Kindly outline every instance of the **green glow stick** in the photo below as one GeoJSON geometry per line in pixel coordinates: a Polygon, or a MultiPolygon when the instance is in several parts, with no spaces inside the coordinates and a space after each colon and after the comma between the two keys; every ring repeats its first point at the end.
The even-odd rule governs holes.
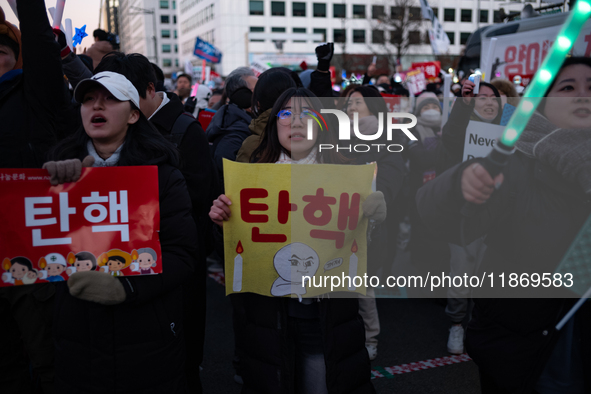
{"type": "Polygon", "coordinates": [[[567,55],[573,46],[583,27],[583,26],[591,15],[591,4],[589,0],[578,0],[573,10],[568,17],[551,48],[527,89],[523,97],[509,121],[500,140],[503,145],[510,149],[512,149],[519,138],[550,85],[558,73],[567,55]]]}

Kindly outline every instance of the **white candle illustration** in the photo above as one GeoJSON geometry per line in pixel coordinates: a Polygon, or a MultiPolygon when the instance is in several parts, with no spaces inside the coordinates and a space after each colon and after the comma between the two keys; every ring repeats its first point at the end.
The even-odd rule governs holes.
{"type": "Polygon", "coordinates": [[[358,258],[355,253],[357,252],[358,248],[356,241],[355,239],[351,248],[352,254],[349,259],[349,277],[350,281],[348,289],[350,291],[355,291],[356,289],[355,285],[353,283],[354,280],[357,275],[358,265],[358,258]]]}
{"type": "Polygon", "coordinates": [[[242,290],[242,283],[243,263],[243,259],[241,255],[243,251],[243,247],[242,246],[241,241],[239,241],[236,249],[237,255],[234,260],[233,279],[233,291],[238,292],[242,290]]]}

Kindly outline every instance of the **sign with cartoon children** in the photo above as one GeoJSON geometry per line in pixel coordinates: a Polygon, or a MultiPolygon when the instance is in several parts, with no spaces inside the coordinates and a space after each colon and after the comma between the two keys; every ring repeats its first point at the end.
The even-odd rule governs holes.
{"type": "Polygon", "coordinates": [[[0,273],[0,287],[38,283],[63,281],[77,272],[88,271],[100,271],[116,276],[158,274],[162,272],[161,253],[158,235],[160,221],[159,208],[157,167],[118,167],[114,168],[84,168],[79,182],[50,186],[47,170],[29,169],[0,169],[0,206],[7,208],[0,210],[0,221],[11,224],[0,228],[0,258],[2,262],[0,273]]]}
{"type": "Polygon", "coordinates": [[[375,165],[320,165],[243,164],[224,160],[225,193],[232,202],[230,219],[223,225],[225,259],[226,293],[251,292],[269,296],[314,297],[334,291],[365,294],[365,288],[358,282],[367,271],[367,234],[368,220],[364,218],[361,207],[363,202],[372,192],[372,184],[375,165]],[[332,277],[339,277],[339,286],[335,286],[332,277]]]}

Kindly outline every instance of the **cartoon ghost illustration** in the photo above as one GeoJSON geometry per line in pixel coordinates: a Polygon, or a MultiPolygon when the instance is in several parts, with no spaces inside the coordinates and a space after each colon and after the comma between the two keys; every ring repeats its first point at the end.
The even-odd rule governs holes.
{"type": "Polygon", "coordinates": [[[6,272],[2,274],[2,282],[17,285],[25,285],[34,283],[37,279],[37,271],[33,269],[32,262],[26,257],[19,256],[12,259],[4,258],[2,266],[6,272]]]}
{"type": "Polygon", "coordinates": [[[75,254],[72,252],[69,253],[67,257],[67,262],[71,265],[66,272],[69,277],[76,272],[93,271],[97,269],[97,264],[96,257],[92,253],[83,251],[75,254]]]}
{"type": "Polygon", "coordinates": [[[65,258],[61,254],[57,253],[50,253],[40,259],[38,265],[41,270],[38,275],[39,279],[44,279],[50,282],[56,282],[65,280],[61,274],[67,269],[67,263],[65,258]]]}
{"type": "Polygon", "coordinates": [[[303,276],[312,277],[316,274],[320,264],[318,255],[312,248],[305,244],[296,242],[287,245],[283,247],[275,254],[273,262],[275,268],[279,276],[274,282],[271,289],[272,296],[282,296],[290,294],[297,294],[301,299],[301,295],[306,294],[306,284],[303,280],[303,276]]]}

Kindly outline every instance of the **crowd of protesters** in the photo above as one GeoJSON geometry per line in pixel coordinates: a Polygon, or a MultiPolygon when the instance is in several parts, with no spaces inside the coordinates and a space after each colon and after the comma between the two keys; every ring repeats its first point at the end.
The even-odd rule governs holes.
{"type": "MultiPolygon", "coordinates": [[[[165,91],[163,72],[142,54],[122,54],[113,35],[97,30],[94,43],[83,55],[71,53],[62,32],[49,26],[44,0],[17,1],[20,29],[7,21],[0,7],[0,168],[46,168],[54,185],[77,181],[82,167],[158,166],[163,274],[120,278],[97,271],[77,272],[64,282],[0,288],[0,332],[6,340],[0,355],[0,387],[6,393],[29,393],[34,387],[44,393],[199,393],[205,331],[206,264],[223,261],[223,225],[231,213],[231,201],[224,195],[223,159],[246,163],[376,165],[375,190],[363,203],[362,212],[369,220],[368,274],[388,273],[408,222],[412,231],[409,248],[413,270],[422,274],[435,266],[453,276],[494,271],[553,272],[591,211],[591,59],[569,57],[546,94],[547,98],[534,114],[503,173],[491,178],[479,159],[463,160],[467,129],[471,121],[500,125],[505,105],[516,106],[520,98],[511,82],[501,79],[481,83],[475,95],[475,84],[466,78],[447,92],[435,85],[413,96],[396,76],[376,75],[375,64],[370,64],[362,82],[334,92],[329,71],[334,51],[333,43],[316,46],[318,68],[298,73],[278,66],[256,76],[248,66],[229,72],[222,89],[211,89],[184,73],[177,78],[175,92],[165,91]],[[389,112],[381,93],[400,95],[418,121],[410,130],[414,138],[396,136],[403,152],[318,150],[320,144],[338,145],[337,134],[314,129],[313,138],[304,138],[306,111],[328,107],[344,110],[361,135],[372,135],[381,125],[380,114],[389,112]],[[441,101],[457,96],[445,125],[441,101]],[[203,111],[216,111],[205,130],[198,120],[203,111]],[[469,216],[463,212],[467,203],[473,208],[469,216]]],[[[371,362],[377,357],[380,322],[373,289],[368,288],[367,296],[319,299],[271,297],[248,293],[231,294],[235,348],[234,369],[243,393],[372,393],[371,362]]],[[[586,303],[560,332],[554,327],[575,302],[571,299],[479,298],[470,301],[470,288],[449,289],[444,296],[451,327],[446,349],[453,354],[468,353],[478,366],[482,393],[583,393],[591,391],[590,337],[591,307],[586,303]]],[[[10,264],[24,264],[16,257],[10,264]]],[[[363,141],[355,134],[351,142],[363,141]]]]}

